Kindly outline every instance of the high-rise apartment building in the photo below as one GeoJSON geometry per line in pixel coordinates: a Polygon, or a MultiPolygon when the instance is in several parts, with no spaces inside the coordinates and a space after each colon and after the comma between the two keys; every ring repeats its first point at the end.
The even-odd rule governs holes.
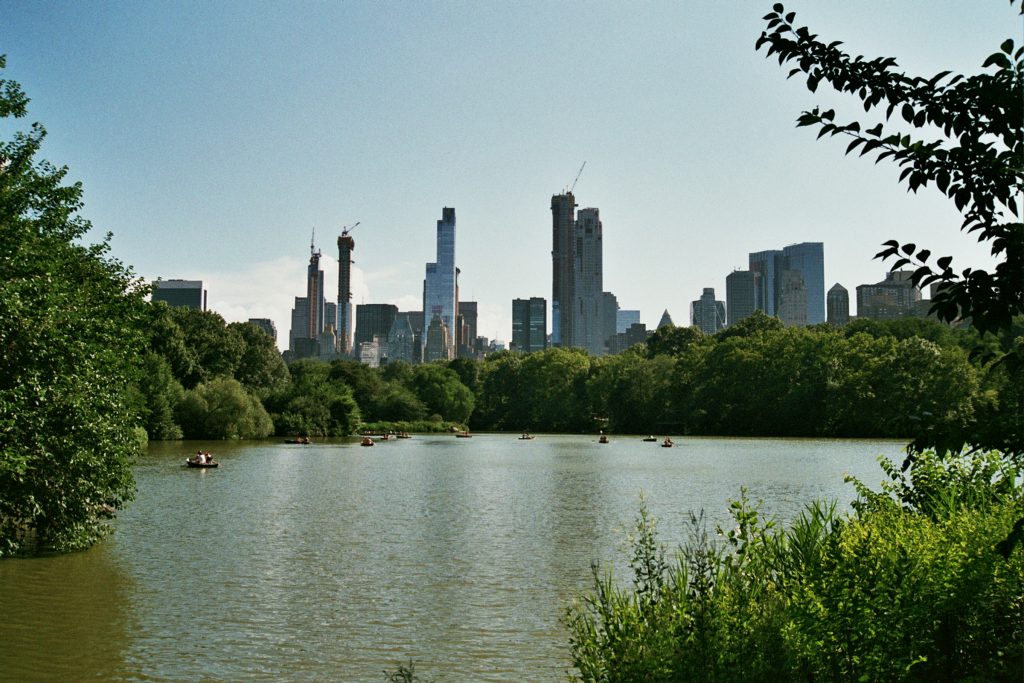
{"type": "Polygon", "coordinates": [[[311,238],[310,249],[311,254],[307,272],[307,284],[306,297],[308,307],[306,337],[315,340],[319,340],[320,335],[324,328],[324,273],[319,264],[321,252],[315,248],[314,241],[311,238]]]}
{"type": "Polygon", "coordinates": [[[446,330],[444,359],[451,359],[455,357],[455,343],[452,333],[456,324],[457,308],[455,250],[456,229],[455,208],[443,207],[442,218],[437,221],[436,246],[436,262],[426,264],[426,276],[424,282],[424,317],[432,322],[435,315],[440,318],[446,330]]]}
{"type": "Polygon", "coordinates": [[[602,226],[598,208],[585,208],[578,211],[576,224],[575,275],[575,301],[573,313],[572,336],[568,345],[583,348],[593,355],[601,355],[604,349],[603,260],[602,226]]]}
{"type": "Polygon", "coordinates": [[[617,316],[619,309],[617,298],[612,292],[602,292],[602,319],[603,329],[601,335],[603,345],[606,351],[609,345],[609,341],[617,332],[617,316]]]}
{"type": "Polygon", "coordinates": [[[575,199],[571,191],[564,194],[552,196],[551,204],[552,220],[552,345],[557,346],[571,346],[573,338],[573,304],[575,300],[575,247],[576,243],[575,224],[575,199]]]}
{"type": "Polygon", "coordinates": [[[203,288],[202,281],[176,279],[158,280],[151,283],[153,288],[151,301],[162,301],[173,307],[185,307],[203,311],[207,310],[207,292],[203,288]]]}
{"type": "Polygon", "coordinates": [[[759,274],[751,270],[735,270],[726,277],[726,302],[727,324],[731,326],[752,315],[756,308],[759,274]]]}
{"type": "Polygon", "coordinates": [[[353,350],[352,337],[352,306],[351,275],[352,253],[354,249],[354,240],[346,229],[336,240],[339,251],[338,264],[339,268],[337,302],[337,323],[338,349],[341,354],[345,355],[352,354],[353,350]]]}
{"type": "Polygon", "coordinates": [[[828,292],[826,301],[827,305],[827,321],[830,325],[837,326],[843,326],[849,323],[849,291],[837,282],[828,292]]]}
{"type": "Polygon", "coordinates": [[[515,299],[512,303],[512,344],[514,349],[525,353],[541,351],[547,348],[547,322],[546,318],[547,308],[547,303],[545,299],[540,297],[533,297],[529,299],[515,299]]]}
{"type": "Polygon", "coordinates": [[[715,300],[715,292],[713,288],[704,288],[700,299],[692,302],[690,311],[691,325],[700,329],[705,333],[711,335],[715,334],[724,328],[726,312],[724,302],[715,300]]]}

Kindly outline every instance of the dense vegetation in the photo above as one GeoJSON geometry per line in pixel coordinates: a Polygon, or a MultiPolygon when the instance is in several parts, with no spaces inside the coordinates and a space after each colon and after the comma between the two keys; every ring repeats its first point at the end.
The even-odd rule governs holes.
{"type": "MultiPolygon", "coordinates": [[[[226,324],[217,314],[157,305],[152,308],[152,347],[146,358],[147,376],[142,387],[147,428],[151,438],[259,438],[270,435],[339,436],[361,429],[429,430],[452,424],[497,431],[658,433],[773,436],[916,437],[924,430],[982,429],[1000,421],[1019,419],[1024,410],[1018,376],[1008,376],[1010,366],[972,362],[969,352],[980,342],[976,333],[920,318],[889,322],[858,321],[845,328],[787,328],[760,313],[714,337],[690,328],[662,328],[645,344],[614,356],[595,358],[575,349],[553,349],[535,354],[498,353],[480,361],[461,359],[450,363],[413,366],[399,362],[376,369],[351,361],[297,361],[286,367],[267,336],[249,324],[226,324]]],[[[1002,348],[997,338],[985,340],[995,350],[1002,348]]]]}
{"type": "MultiPolygon", "coordinates": [[[[134,494],[131,465],[140,445],[134,388],[139,379],[138,355],[143,345],[144,292],[127,268],[108,257],[108,241],[89,246],[81,243],[91,226],[76,213],[81,205],[81,186],[63,184],[67,171],[36,159],[45,131],[37,124],[0,145],[0,556],[44,549],[70,550],[90,545],[106,531],[105,521],[134,494]]],[[[15,82],[0,79],[0,118],[24,117],[28,100],[15,82]]]]}

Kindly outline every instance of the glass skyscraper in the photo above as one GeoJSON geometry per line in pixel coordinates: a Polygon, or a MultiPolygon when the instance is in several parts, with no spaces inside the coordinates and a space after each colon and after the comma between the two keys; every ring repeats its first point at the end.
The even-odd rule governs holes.
{"type": "Polygon", "coordinates": [[[826,306],[824,282],[823,249],[823,242],[810,242],[796,244],[784,247],[783,252],[786,270],[798,272],[803,281],[806,298],[806,324],[812,325],[824,323],[826,319],[826,306]]]}
{"type": "Polygon", "coordinates": [[[444,207],[442,213],[442,219],[437,221],[436,246],[436,262],[427,264],[424,285],[424,320],[429,321],[438,315],[449,333],[445,341],[448,359],[455,358],[454,335],[450,332],[456,328],[456,278],[455,255],[456,221],[454,208],[444,207]]]}

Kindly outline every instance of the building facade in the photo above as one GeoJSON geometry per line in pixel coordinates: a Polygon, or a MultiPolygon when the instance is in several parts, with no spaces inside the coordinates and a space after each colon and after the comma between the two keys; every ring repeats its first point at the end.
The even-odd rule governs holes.
{"type": "Polygon", "coordinates": [[[731,326],[752,315],[756,309],[758,282],[759,274],[750,270],[735,270],[726,277],[726,303],[727,325],[731,326]]]}
{"type": "Polygon", "coordinates": [[[557,346],[571,346],[567,341],[573,340],[573,303],[575,299],[575,199],[571,191],[561,195],[554,195],[551,201],[552,223],[552,345],[557,346]]]}
{"type": "Polygon", "coordinates": [[[700,299],[692,302],[690,311],[691,325],[698,328],[707,334],[711,335],[715,334],[724,328],[725,324],[726,311],[724,302],[715,299],[715,292],[713,288],[704,288],[700,299]]]}
{"type": "Polygon", "coordinates": [[[456,324],[457,307],[455,251],[456,229],[455,208],[443,207],[442,218],[437,221],[436,234],[436,262],[426,264],[426,276],[424,282],[424,316],[432,321],[434,316],[439,316],[447,331],[445,353],[444,359],[451,359],[455,357],[455,342],[452,333],[456,324]]]}
{"type": "Polygon", "coordinates": [[[356,324],[354,336],[354,343],[357,349],[364,342],[371,342],[377,340],[387,340],[398,312],[397,306],[390,304],[362,304],[356,306],[356,324]]]}
{"type": "Polygon", "coordinates": [[[605,338],[603,288],[603,249],[602,226],[598,208],[585,208],[578,212],[576,223],[575,276],[575,303],[573,312],[572,335],[567,345],[583,348],[593,355],[603,355],[605,338]]]}
{"type": "Polygon", "coordinates": [[[757,274],[755,297],[755,308],[762,311],[770,316],[778,316],[777,307],[779,296],[781,273],[784,268],[784,260],[782,250],[767,250],[749,254],[749,270],[757,274]]]}
{"type": "Polygon", "coordinates": [[[912,271],[895,271],[888,273],[883,281],[872,285],[861,285],[856,288],[858,318],[866,318],[880,320],[892,320],[919,314],[922,297],[920,288],[914,286],[911,279],[912,271]]]}
{"type": "Polygon", "coordinates": [[[272,338],[276,343],[277,337],[277,331],[276,326],[272,320],[267,318],[249,318],[247,322],[256,326],[262,330],[272,338]]]}
{"type": "Polygon", "coordinates": [[[786,269],[782,271],[779,281],[779,300],[777,306],[777,315],[785,326],[802,327],[808,325],[808,293],[806,283],[798,271],[786,269]]]}
{"type": "Polygon", "coordinates": [[[175,279],[169,280],[157,280],[151,283],[153,288],[151,300],[164,302],[173,307],[184,307],[203,311],[207,310],[207,292],[203,288],[202,281],[175,279]]]}
{"type": "Polygon", "coordinates": [[[515,299],[512,303],[512,349],[527,353],[543,350],[547,348],[547,301],[541,297],[533,297],[529,299],[515,299]]]}
{"type": "Polygon", "coordinates": [[[826,301],[827,309],[827,323],[834,326],[843,326],[849,323],[849,291],[837,282],[828,292],[826,301]]]}
{"type": "Polygon", "coordinates": [[[337,302],[337,323],[336,328],[338,339],[338,351],[343,355],[349,355],[353,353],[352,324],[352,297],[351,274],[352,254],[354,250],[354,240],[346,229],[336,240],[339,251],[338,264],[339,268],[337,302]]]}
{"type": "Polygon", "coordinates": [[[824,281],[824,267],[823,242],[805,242],[787,246],[783,248],[786,269],[798,273],[803,282],[803,288],[806,298],[806,325],[814,325],[824,323],[826,318],[826,307],[824,281]]]}

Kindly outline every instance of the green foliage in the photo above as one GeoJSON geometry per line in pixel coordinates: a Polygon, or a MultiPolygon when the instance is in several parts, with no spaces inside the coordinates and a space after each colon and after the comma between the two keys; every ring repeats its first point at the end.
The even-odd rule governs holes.
{"type": "Polygon", "coordinates": [[[582,681],[655,681],[962,680],[1017,681],[1024,675],[1024,551],[1018,549],[1007,558],[995,550],[995,540],[1005,536],[1024,503],[1019,470],[1008,466],[998,453],[943,460],[925,451],[906,475],[893,463],[884,464],[893,482],[875,493],[857,483],[861,498],[854,515],[838,516],[834,504],[813,503],[789,529],[779,529],[748,502],[744,491],[730,509],[735,527],[711,542],[699,519],[691,515],[692,538],[669,563],[656,539],[655,524],[642,503],[633,542],[631,587],[618,586],[610,572],[595,570],[594,590],[580,597],[567,612],[572,658],[582,681]]]}
{"type": "Polygon", "coordinates": [[[143,371],[139,384],[139,389],[142,399],[142,413],[143,425],[150,440],[176,440],[183,438],[183,433],[174,416],[175,409],[184,396],[184,390],[174,376],[169,363],[164,357],[150,351],[145,354],[143,371]]]}
{"type": "Polygon", "coordinates": [[[354,398],[352,389],[342,380],[334,375],[336,365],[329,365],[313,360],[306,359],[293,362],[289,366],[291,382],[271,393],[264,403],[273,418],[277,435],[344,436],[352,433],[357,429],[361,419],[359,406],[354,398]]]}
{"type": "Polygon", "coordinates": [[[428,364],[415,367],[411,384],[413,390],[429,412],[437,414],[448,420],[463,423],[467,422],[474,409],[474,395],[460,380],[458,375],[452,370],[440,364],[428,364]]]}
{"type": "MultiPolygon", "coordinates": [[[[795,27],[795,15],[776,3],[755,46],[785,64],[794,64],[788,75],[803,74],[812,93],[822,81],[858,99],[867,113],[884,107],[884,121],[869,127],[858,122],[836,123],[836,111],[816,108],[799,116],[797,125],[818,127],[818,137],[843,134],[851,139],[845,153],[860,149],[860,155],[875,154],[876,162],[886,158],[902,168],[900,179],[914,192],[932,182],[963,214],[962,229],[988,245],[998,262],[993,272],[968,268],[957,274],[948,255],[930,263],[931,251],[913,244],[888,241],[877,257],[894,259],[893,270],[912,265],[915,285],[938,285],[931,309],[942,321],[969,320],[971,326],[983,334],[1010,330],[1014,317],[1024,314],[1024,224],[1016,220],[1017,202],[1024,189],[1024,169],[1019,162],[1024,155],[1024,48],[1015,48],[1014,40],[1007,40],[982,64],[983,73],[967,76],[942,72],[929,78],[904,74],[892,58],[852,58],[840,49],[840,41],[824,43],[806,27],[795,27]],[[916,139],[922,128],[942,133],[937,140],[916,139]],[[915,130],[913,134],[901,132],[900,128],[915,130]]],[[[985,430],[951,430],[936,424],[915,441],[912,451],[933,447],[953,454],[968,445],[1024,454],[1024,440],[1007,440],[1007,434],[985,430]]]]}
{"type": "Polygon", "coordinates": [[[238,365],[234,372],[234,378],[248,389],[262,396],[287,384],[290,380],[288,369],[272,337],[253,323],[232,323],[227,326],[228,334],[237,333],[244,345],[238,365]]]}
{"type": "MultiPolygon", "coordinates": [[[[139,394],[134,390],[143,344],[144,290],[129,269],[109,257],[109,237],[95,246],[83,244],[91,225],[80,216],[82,186],[63,184],[68,170],[35,159],[46,131],[37,123],[29,131],[16,133],[11,141],[0,141],[0,420],[0,556],[50,549],[69,550],[87,547],[107,532],[106,521],[135,494],[131,466],[138,449],[139,394]]],[[[0,78],[0,117],[24,117],[28,100],[16,82],[0,78]]]]}
{"type": "Polygon", "coordinates": [[[698,327],[678,327],[666,325],[656,329],[649,337],[646,342],[647,353],[651,358],[659,355],[678,356],[684,354],[691,345],[699,343],[704,339],[705,335],[698,327]]]}
{"type": "Polygon", "coordinates": [[[235,379],[218,377],[187,391],[177,407],[177,415],[186,439],[254,439],[263,438],[273,433],[274,425],[259,399],[247,390],[235,379]]]}

